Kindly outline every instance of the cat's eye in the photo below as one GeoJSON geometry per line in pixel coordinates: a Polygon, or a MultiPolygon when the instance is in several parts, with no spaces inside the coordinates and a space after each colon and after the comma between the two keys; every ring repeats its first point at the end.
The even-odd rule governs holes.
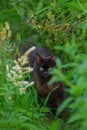
{"type": "Polygon", "coordinates": [[[50,71],[52,70],[52,67],[51,67],[47,70],[50,71]]]}
{"type": "Polygon", "coordinates": [[[45,69],[41,67],[40,66],[40,71],[43,71],[45,69]]]}

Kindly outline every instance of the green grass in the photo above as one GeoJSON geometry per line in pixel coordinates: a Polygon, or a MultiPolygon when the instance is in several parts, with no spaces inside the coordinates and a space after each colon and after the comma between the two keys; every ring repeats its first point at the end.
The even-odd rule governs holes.
{"type": "Polygon", "coordinates": [[[52,1],[48,1],[40,0],[38,2],[34,0],[34,2],[26,0],[27,1],[21,0],[10,0],[7,2],[4,0],[0,2],[0,10],[1,8],[0,17],[0,38],[2,37],[1,33],[3,30],[5,22],[9,23],[12,34],[11,38],[7,37],[9,31],[6,32],[6,40],[0,40],[0,129],[3,130],[19,130],[17,129],[26,130],[78,130],[76,129],[83,130],[87,129],[87,71],[87,4],[86,0],[73,0],[71,1],[67,0],[55,1],[57,0],[52,1]],[[65,108],[69,108],[69,118],[65,121],[56,117],[53,117],[48,108],[44,104],[43,98],[41,103],[36,90],[35,86],[31,86],[26,92],[25,94],[21,95],[18,88],[13,83],[8,80],[7,76],[6,65],[13,66],[14,56],[13,52],[15,47],[16,53],[18,53],[18,46],[23,44],[24,45],[30,44],[32,40],[35,45],[44,46],[54,53],[56,57],[57,67],[52,71],[53,77],[50,82],[51,83],[55,82],[60,80],[66,84],[66,90],[67,98],[63,104],[58,108],[57,114],[61,112],[65,108]]]}

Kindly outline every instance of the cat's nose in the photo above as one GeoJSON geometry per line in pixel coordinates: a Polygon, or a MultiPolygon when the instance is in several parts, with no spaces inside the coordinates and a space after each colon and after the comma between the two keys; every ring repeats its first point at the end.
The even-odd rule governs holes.
{"type": "Polygon", "coordinates": [[[44,74],[46,76],[48,76],[48,72],[45,71],[44,74]]]}

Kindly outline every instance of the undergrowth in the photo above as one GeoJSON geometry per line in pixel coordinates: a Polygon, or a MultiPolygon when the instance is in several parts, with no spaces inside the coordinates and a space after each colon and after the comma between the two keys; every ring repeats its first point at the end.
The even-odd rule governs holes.
{"type": "MultiPolygon", "coordinates": [[[[27,130],[70,130],[86,130],[87,128],[87,111],[86,113],[87,107],[87,71],[87,4],[86,0],[63,0],[59,1],[55,0],[51,0],[46,1],[42,0],[37,2],[36,0],[32,1],[24,0],[10,0],[7,2],[3,0],[0,6],[1,11],[0,14],[0,129],[2,130],[7,129],[12,130],[10,129],[16,130],[20,129],[27,130]],[[47,48],[55,54],[56,58],[57,67],[50,72],[53,76],[49,83],[57,81],[62,81],[66,86],[65,90],[67,97],[66,99],[60,106],[57,110],[56,117],[52,116],[47,106],[44,106],[44,101],[41,103],[34,85],[28,88],[25,94],[21,94],[17,86],[8,80],[6,66],[9,65],[12,67],[14,66],[14,47],[18,55],[18,45],[26,45],[31,43],[37,46],[43,46],[47,48]],[[69,114],[66,121],[57,117],[67,107],[69,114]]],[[[30,75],[28,74],[28,78],[30,79],[30,75]]]]}

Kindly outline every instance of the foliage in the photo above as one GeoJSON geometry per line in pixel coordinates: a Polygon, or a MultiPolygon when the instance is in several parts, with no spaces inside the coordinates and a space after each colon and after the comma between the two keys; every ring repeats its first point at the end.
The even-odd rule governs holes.
{"type": "Polygon", "coordinates": [[[60,0],[62,1],[54,0],[50,0],[46,1],[42,0],[28,0],[8,0],[10,1],[2,0],[0,6],[1,11],[0,14],[0,127],[4,129],[28,129],[33,130],[33,129],[37,130],[38,129],[45,130],[49,129],[50,130],[62,129],[66,130],[73,130],[77,129],[86,130],[87,128],[87,111],[86,113],[87,107],[87,80],[86,82],[87,74],[87,16],[87,4],[86,0],[60,0]],[[38,96],[34,87],[29,88],[25,95],[20,95],[20,94],[16,86],[10,82],[7,78],[6,65],[9,63],[13,67],[13,60],[12,53],[15,45],[18,54],[18,48],[17,48],[19,44],[25,44],[29,43],[29,41],[34,43],[34,41],[36,45],[42,46],[42,45],[46,47],[55,54],[57,58],[56,61],[57,67],[50,72],[54,75],[51,80],[50,83],[57,81],[61,81],[65,83],[66,87],[66,91],[67,97],[65,101],[61,104],[57,111],[57,116],[65,108],[69,108],[69,117],[65,124],[62,119],[61,122],[58,118],[57,120],[49,118],[49,114],[46,115],[44,112],[49,112],[49,111],[44,102],[42,106],[38,102],[38,96]]]}
{"type": "Polygon", "coordinates": [[[41,130],[46,128],[45,127],[43,123],[44,118],[42,118],[43,116],[43,114],[39,112],[39,105],[37,100],[37,96],[36,92],[33,87],[29,88],[29,89],[28,93],[21,95],[19,90],[17,86],[16,86],[11,82],[9,81],[7,77],[6,64],[10,64],[12,67],[12,58],[9,58],[12,56],[8,53],[10,53],[10,49],[5,50],[7,49],[5,48],[9,46],[9,43],[1,43],[0,48],[0,129],[10,129],[8,130],[15,129],[32,129],[30,130],[36,129],[34,130],[41,129],[41,130]],[[38,124],[39,123],[41,124],[38,124]]]}
{"type": "MultiPolygon", "coordinates": [[[[54,75],[51,81],[49,82],[52,82],[61,81],[65,83],[67,87],[66,91],[69,95],[68,97],[60,107],[58,110],[57,114],[59,114],[67,105],[68,107],[71,111],[71,115],[68,121],[68,123],[72,123],[78,121],[81,123],[79,124],[83,127],[80,129],[82,129],[86,130],[87,128],[86,121],[87,123],[86,113],[87,107],[86,103],[87,104],[86,96],[87,94],[87,83],[86,79],[87,75],[87,55],[83,54],[79,54],[78,48],[76,48],[76,43],[73,42],[72,44],[67,43],[65,46],[65,47],[67,46],[67,50],[63,50],[65,53],[66,54],[71,57],[71,58],[68,63],[64,65],[58,58],[57,61],[57,68],[54,69],[51,73],[55,74],[54,75]],[[72,50],[68,49],[68,48],[72,48],[70,47],[73,46],[73,43],[76,49],[75,51],[75,49],[71,49],[72,50]],[[63,74],[62,69],[66,70],[63,74]],[[70,53],[67,51],[70,50],[70,53]]],[[[57,47],[56,49],[58,49],[57,47]]]]}

